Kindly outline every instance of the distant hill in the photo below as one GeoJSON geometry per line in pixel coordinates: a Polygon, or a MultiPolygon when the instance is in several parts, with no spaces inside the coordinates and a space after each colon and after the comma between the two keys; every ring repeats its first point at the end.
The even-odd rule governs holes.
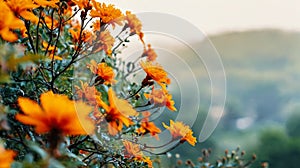
{"type": "Polygon", "coordinates": [[[240,78],[241,80],[258,81],[268,81],[279,82],[280,86],[280,90],[284,93],[288,92],[292,94],[300,91],[300,85],[296,84],[300,81],[300,32],[286,32],[278,30],[255,30],[257,31],[235,32],[227,33],[209,37],[211,41],[221,55],[226,73],[229,79],[234,78],[240,78]]]}
{"type": "MultiPolygon", "coordinates": [[[[255,116],[256,120],[264,121],[266,120],[283,122],[292,110],[300,108],[299,101],[300,103],[300,32],[287,32],[279,30],[268,29],[258,30],[239,32],[230,32],[208,37],[210,41],[214,46],[220,55],[225,70],[227,81],[227,113],[233,115],[229,108],[239,114],[234,114],[234,116],[255,116]]],[[[210,102],[211,91],[210,88],[210,79],[205,68],[204,64],[194,63],[191,61],[190,68],[193,69],[196,76],[200,77],[199,84],[199,88],[201,96],[201,102],[200,106],[205,112],[210,102]]],[[[195,53],[189,49],[178,48],[176,52],[187,60],[193,60],[195,53]]],[[[207,50],[208,46],[207,40],[192,45],[198,47],[202,54],[208,56],[212,55],[211,51],[207,50]]],[[[188,69],[182,69],[182,74],[190,73],[188,69]]],[[[204,119],[206,114],[201,114],[200,118],[204,119]]],[[[188,97],[182,99],[189,99],[194,97],[188,97]]],[[[175,99],[179,96],[174,95],[175,99]]],[[[189,85],[188,81],[185,85],[189,85]]],[[[180,102],[179,100],[174,102],[180,102]]]]}
{"type": "MultiPolygon", "coordinates": [[[[269,30],[261,30],[225,33],[209,37],[209,39],[219,53],[225,69],[227,81],[227,96],[225,112],[217,128],[211,137],[203,144],[198,144],[197,150],[184,146],[174,151],[180,153],[184,156],[192,157],[197,155],[202,147],[211,147],[215,148],[221,152],[222,148],[233,148],[239,145],[251,151],[259,143],[258,134],[263,130],[269,127],[276,126],[285,131],[285,122],[287,117],[293,112],[300,112],[300,32],[289,32],[267,29],[269,30]],[[251,120],[246,127],[238,127],[238,121],[243,124],[251,120]],[[189,151],[185,153],[182,151],[189,151]]],[[[210,100],[210,85],[206,70],[203,65],[196,65],[194,64],[190,67],[196,71],[195,75],[200,76],[199,88],[201,95],[200,111],[193,128],[197,136],[206,117],[207,107],[210,100]]],[[[207,41],[196,43],[202,53],[208,56],[212,54],[207,51],[207,41]]],[[[181,55],[185,58],[195,53],[188,49],[178,49],[177,53],[181,55]]],[[[182,74],[189,73],[186,69],[182,69],[182,74]]],[[[188,81],[185,85],[189,85],[188,81]]]]}
{"type": "MultiPolygon", "coordinates": [[[[234,32],[226,33],[209,37],[212,43],[220,54],[225,69],[227,80],[227,86],[228,90],[227,95],[229,104],[233,100],[237,100],[245,111],[251,111],[260,117],[273,119],[276,118],[280,120],[288,114],[284,114],[292,110],[300,100],[300,32],[288,32],[277,30],[269,30],[260,30],[240,32],[234,32]]],[[[201,42],[198,46],[201,47],[201,42]]]]}

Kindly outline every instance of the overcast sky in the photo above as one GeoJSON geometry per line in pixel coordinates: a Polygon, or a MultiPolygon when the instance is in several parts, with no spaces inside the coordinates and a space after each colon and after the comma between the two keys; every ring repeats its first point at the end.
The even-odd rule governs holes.
{"type": "Polygon", "coordinates": [[[256,28],[277,28],[287,30],[293,30],[300,31],[300,0],[105,0],[106,3],[112,3],[123,10],[130,10],[135,13],[142,12],[161,12],[175,15],[184,19],[192,23],[207,34],[215,34],[220,32],[250,29],[256,28]]]}

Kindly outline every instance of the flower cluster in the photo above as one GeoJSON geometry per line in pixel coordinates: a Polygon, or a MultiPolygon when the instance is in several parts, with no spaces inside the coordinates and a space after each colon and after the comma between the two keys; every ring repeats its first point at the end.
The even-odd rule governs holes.
{"type": "Polygon", "coordinates": [[[13,164],[17,165],[21,164],[42,167],[107,167],[111,166],[120,167],[153,167],[151,156],[157,154],[153,149],[163,148],[167,153],[172,147],[166,148],[172,143],[181,144],[185,141],[194,146],[196,140],[190,127],[179,121],[170,120],[170,126],[156,121],[154,115],[161,109],[168,111],[176,111],[175,102],[168,88],[172,83],[166,71],[156,60],[158,56],[153,47],[145,42],[141,22],[136,15],[129,11],[124,12],[113,5],[93,0],[0,0],[0,17],[5,19],[0,20],[0,38],[1,50],[0,54],[1,104],[6,107],[3,111],[6,125],[1,123],[1,139],[5,142],[4,147],[0,146],[0,167],[8,167],[13,164]],[[135,61],[128,61],[122,58],[122,52],[131,41],[136,39],[131,36],[137,36],[137,40],[141,43],[143,50],[135,61]],[[148,145],[144,138],[152,138],[159,141],[163,127],[170,131],[171,141],[158,146],[148,145]],[[139,79],[135,73],[140,70],[144,70],[143,78],[139,79]]]}

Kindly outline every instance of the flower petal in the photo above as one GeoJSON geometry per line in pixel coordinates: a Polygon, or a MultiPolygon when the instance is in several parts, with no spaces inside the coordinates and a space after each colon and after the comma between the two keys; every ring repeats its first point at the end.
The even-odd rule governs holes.
{"type": "Polygon", "coordinates": [[[25,98],[22,97],[18,98],[18,103],[22,111],[27,115],[35,116],[39,115],[43,115],[43,112],[39,104],[34,101],[29,99],[30,98],[25,98]]]}

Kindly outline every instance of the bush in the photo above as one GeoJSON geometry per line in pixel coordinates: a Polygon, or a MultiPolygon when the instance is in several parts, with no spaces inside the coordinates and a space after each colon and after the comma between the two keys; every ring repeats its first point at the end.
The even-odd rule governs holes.
{"type": "Polygon", "coordinates": [[[154,140],[159,138],[160,128],[151,116],[162,108],[167,108],[172,111],[176,111],[172,97],[167,88],[171,81],[163,68],[156,60],[157,55],[150,44],[146,44],[143,38],[142,25],[139,19],[129,11],[125,13],[111,4],[101,3],[94,0],[55,0],[51,1],[43,0],[27,1],[19,0],[0,1],[0,16],[5,19],[0,21],[1,55],[0,63],[1,89],[1,136],[3,143],[0,148],[0,167],[52,167],[101,167],[105,166],[126,167],[153,167],[149,155],[162,154],[185,142],[195,146],[196,140],[190,127],[179,121],[162,124],[169,132],[169,141],[157,146],[143,139],[150,136],[154,140]],[[119,55],[126,45],[130,45],[130,40],[138,40],[142,49],[139,57],[132,61],[128,61],[119,55]],[[135,73],[142,69],[144,73],[141,78],[135,73]],[[167,148],[160,153],[155,149],[167,148]]]}

